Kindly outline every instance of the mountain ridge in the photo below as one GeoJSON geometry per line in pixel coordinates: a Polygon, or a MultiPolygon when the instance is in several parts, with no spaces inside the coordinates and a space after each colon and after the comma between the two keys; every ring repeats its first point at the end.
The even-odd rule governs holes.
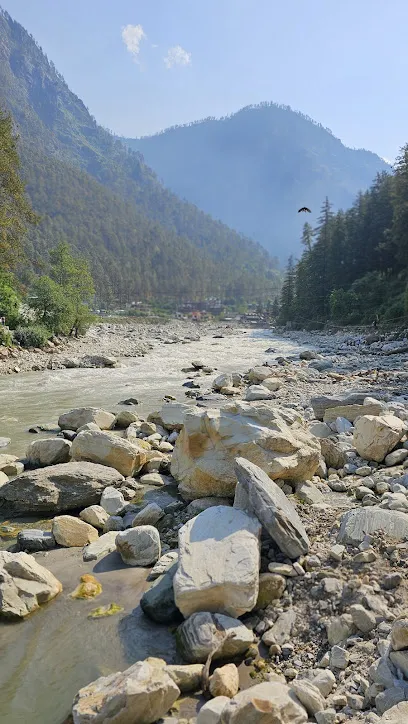
{"type": "Polygon", "coordinates": [[[104,259],[105,273],[96,283],[103,290],[107,277],[120,295],[161,294],[164,286],[168,289],[168,269],[175,278],[174,295],[231,294],[241,283],[246,295],[256,296],[275,284],[274,262],[259,244],[238,234],[188,202],[184,202],[160,183],[155,174],[144,162],[141,155],[128,150],[96,122],[81,99],[71,92],[66,82],[32,36],[6,12],[0,10],[0,104],[12,113],[19,131],[23,170],[29,182],[28,191],[36,209],[44,218],[40,227],[29,234],[29,245],[37,263],[41,262],[54,238],[76,236],[81,251],[85,250],[95,270],[98,247],[104,259]],[[99,237],[93,236],[92,245],[86,244],[86,234],[91,221],[97,226],[104,206],[109,207],[111,215],[99,237]],[[138,255],[138,282],[131,282],[128,268],[134,254],[138,255]],[[87,202],[87,207],[76,214],[76,204],[66,203],[71,192],[78,204],[87,202]],[[115,203],[128,220],[118,232],[120,220],[115,210],[115,203]],[[51,186],[42,169],[51,165],[54,182],[51,186]],[[171,263],[171,246],[178,257],[179,272],[171,263]],[[118,281],[118,273],[126,268],[126,282],[118,281]],[[151,254],[152,248],[162,250],[164,254],[151,254]],[[63,183],[65,176],[70,178],[70,186],[63,183]]]}
{"type": "Polygon", "coordinates": [[[297,209],[305,204],[313,209],[312,222],[316,222],[324,198],[328,195],[335,208],[351,206],[356,192],[367,189],[378,172],[390,170],[390,166],[374,152],[346,147],[329,129],[298,111],[294,111],[288,106],[266,102],[258,105],[247,106],[234,113],[219,119],[212,117],[169,128],[153,135],[132,139],[119,137],[122,143],[140,152],[164,183],[180,196],[191,201],[240,232],[257,239],[267,248],[282,257],[299,250],[301,227],[296,216],[297,209]]]}

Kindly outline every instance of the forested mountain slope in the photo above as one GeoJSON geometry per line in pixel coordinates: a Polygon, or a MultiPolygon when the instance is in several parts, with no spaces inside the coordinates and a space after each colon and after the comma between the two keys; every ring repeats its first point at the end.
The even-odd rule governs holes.
{"type": "Polygon", "coordinates": [[[164,188],[139,154],[129,151],[93,119],[82,101],[71,92],[62,77],[26,30],[6,13],[0,10],[0,105],[12,113],[20,133],[23,167],[34,208],[43,216],[43,221],[30,236],[30,254],[35,264],[44,261],[44,252],[63,237],[86,253],[91,262],[98,291],[107,290],[122,300],[139,295],[201,296],[205,294],[238,294],[256,298],[273,284],[276,277],[273,261],[261,246],[238,234],[164,188]]]}
{"type": "Polygon", "coordinates": [[[299,249],[302,221],[297,215],[298,208],[306,205],[312,209],[311,223],[316,222],[322,200],[328,196],[336,209],[350,206],[357,192],[368,188],[377,172],[390,169],[381,158],[369,151],[348,149],[327,129],[287,107],[266,103],[256,107],[248,107],[231,116],[218,120],[211,118],[188,125],[171,128],[160,134],[139,139],[122,139],[127,146],[141,152],[145,159],[167,186],[180,196],[187,199],[230,226],[258,240],[268,249],[282,258],[299,249]]]}

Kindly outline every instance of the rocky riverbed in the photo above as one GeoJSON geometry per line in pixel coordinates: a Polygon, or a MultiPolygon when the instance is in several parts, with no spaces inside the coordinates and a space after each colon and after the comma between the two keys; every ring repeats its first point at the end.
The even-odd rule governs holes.
{"type": "Polygon", "coordinates": [[[408,721],[408,619],[406,570],[408,563],[408,416],[404,340],[356,340],[345,335],[297,337],[290,353],[278,354],[285,342],[271,336],[262,354],[244,371],[240,364],[213,365],[209,351],[186,366],[178,400],[170,399],[143,413],[131,400],[116,409],[93,406],[61,409],[55,430],[33,436],[23,456],[0,451],[0,534],[5,551],[0,552],[0,644],[9,665],[0,675],[0,717],[11,724],[113,723],[279,724],[400,723],[408,721]]]}

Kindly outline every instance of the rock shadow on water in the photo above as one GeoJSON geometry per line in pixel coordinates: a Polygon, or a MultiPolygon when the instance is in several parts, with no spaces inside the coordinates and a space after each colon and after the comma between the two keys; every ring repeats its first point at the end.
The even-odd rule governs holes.
{"type": "Polygon", "coordinates": [[[184,663],[176,648],[176,638],[168,625],[162,625],[152,622],[144,613],[139,605],[129,614],[122,617],[118,623],[118,632],[123,650],[123,654],[128,662],[129,666],[139,660],[149,657],[156,657],[164,659],[169,664],[184,663]]]}
{"type": "Polygon", "coordinates": [[[113,551],[107,554],[97,561],[92,569],[94,574],[103,573],[107,573],[112,571],[123,570],[129,570],[129,566],[124,563],[120,555],[117,551],[113,551]]]}

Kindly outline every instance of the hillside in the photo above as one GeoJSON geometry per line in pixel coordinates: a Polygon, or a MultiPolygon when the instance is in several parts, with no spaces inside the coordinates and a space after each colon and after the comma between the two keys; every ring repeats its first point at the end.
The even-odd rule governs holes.
{"type": "Polygon", "coordinates": [[[231,116],[218,120],[211,118],[184,126],[174,127],[154,136],[137,139],[122,139],[127,146],[142,153],[146,161],[169,188],[183,198],[187,199],[230,226],[260,241],[269,251],[283,258],[298,250],[304,216],[297,216],[297,209],[305,205],[312,209],[311,224],[316,222],[324,198],[328,196],[335,208],[350,207],[357,192],[368,188],[377,172],[390,169],[383,160],[371,152],[347,148],[329,131],[309,118],[286,107],[266,103],[256,107],[248,107],[231,116]]]}
{"type": "Polygon", "coordinates": [[[91,262],[100,294],[109,286],[118,298],[166,294],[173,296],[201,296],[205,294],[236,294],[255,298],[273,286],[276,276],[273,261],[261,246],[238,234],[164,188],[139,154],[130,151],[99,125],[89,113],[83,102],[72,93],[62,77],[26,30],[6,13],[0,10],[0,105],[13,113],[19,133],[24,174],[28,182],[28,191],[35,209],[44,217],[39,227],[29,235],[29,250],[33,264],[44,263],[45,250],[64,237],[87,255],[91,262]]]}

